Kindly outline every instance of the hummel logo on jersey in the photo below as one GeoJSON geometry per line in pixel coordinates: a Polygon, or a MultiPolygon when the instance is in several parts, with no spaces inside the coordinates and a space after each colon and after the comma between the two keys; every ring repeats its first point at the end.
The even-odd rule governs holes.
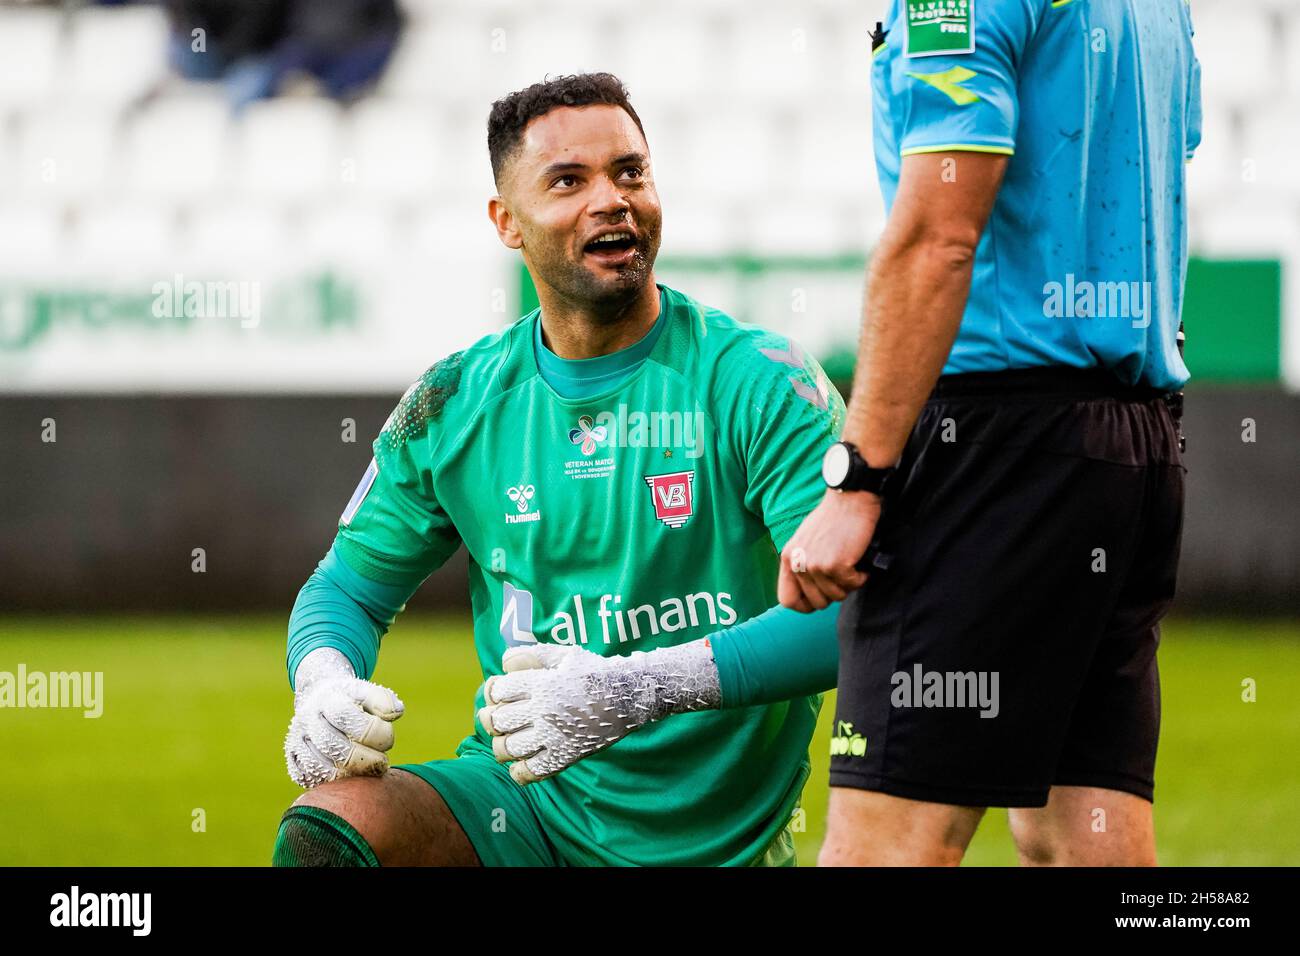
{"type": "Polygon", "coordinates": [[[534,486],[530,484],[524,485],[520,485],[509,488],[506,493],[508,498],[515,503],[519,512],[526,512],[529,507],[529,503],[535,494],[535,490],[534,486]]]}
{"type": "Polygon", "coordinates": [[[824,373],[814,374],[808,370],[805,355],[796,342],[788,340],[787,350],[764,348],[758,349],[764,356],[773,361],[806,372],[815,379],[815,386],[810,386],[800,380],[797,375],[791,375],[788,379],[797,395],[821,410],[827,410],[829,393],[828,386],[824,373]]]}
{"type": "Polygon", "coordinates": [[[680,528],[693,515],[692,484],[695,471],[687,471],[644,477],[651,490],[656,517],[670,528],[680,528]]]}
{"type": "Polygon", "coordinates": [[[514,503],[518,513],[514,514],[508,513],[504,517],[507,523],[531,522],[540,520],[540,511],[529,512],[530,504],[535,495],[535,487],[531,484],[521,483],[519,485],[510,487],[506,492],[506,496],[514,503]]]}

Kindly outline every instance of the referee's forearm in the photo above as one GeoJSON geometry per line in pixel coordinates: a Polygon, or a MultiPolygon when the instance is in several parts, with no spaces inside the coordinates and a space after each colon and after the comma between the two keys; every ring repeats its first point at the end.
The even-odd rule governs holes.
{"type": "Polygon", "coordinates": [[[888,229],[870,265],[854,384],[842,438],[857,445],[866,462],[877,468],[897,462],[922,407],[939,376],[954,342],[969,293],[974,251],[967,243],[936,238],[893,238],[888,229]]]}

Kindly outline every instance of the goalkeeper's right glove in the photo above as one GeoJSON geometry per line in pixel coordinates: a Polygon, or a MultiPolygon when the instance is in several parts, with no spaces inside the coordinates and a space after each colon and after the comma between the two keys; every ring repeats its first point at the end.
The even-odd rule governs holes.
{"type": "Polygon", "coordinates": [[[479,724],[493,737],[493,750],[498,762],[513,762],[509,773],[520,785],[542,780],[611,745],[646,724],[671,715],[719,707],[721,703],[720,679],[707,638],[681,645],[606,657],[577,646],[534,644],[510,648],[503,655],[504,674],[491,676],[484,685],[485,706],[478,713],[479,724]]]}
{"type": "Polygon", "coordinates": [[[298,785],[309,789],[327,781],[355,776],[382,776],[388,769],[387,752],[395,742],[391,723],[404,713],[404,705],[392,690],[356,677],[350,661],[340,652],[331,648],[318,648],[305,655],[295,673],[295,711],[284,743],[288,774],[298,785]]]}

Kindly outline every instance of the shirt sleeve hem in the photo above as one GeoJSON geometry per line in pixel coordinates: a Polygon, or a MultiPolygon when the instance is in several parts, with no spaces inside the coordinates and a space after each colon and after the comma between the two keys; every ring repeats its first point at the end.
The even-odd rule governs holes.
{"type": "Polygon", "coordinates": [[[925,146],[908,147],[901,150],[901,156],[927,153],[953,151],[965,151],[1009,155],[1014,155],[1014,148],[1006,146],[982,144],[958,144],[944,144],[925,146]]]}
{"type": "Polygon", "coordinates": [[[779,517],[768,523],[768,529],[778,554],[793,535],[804,519],[812,511],[810,510],[796,512],[784,517],[779,517]]]}
{"type": "Polygon", "coordinates": [[[400,570],[397,570],[377,561],[362,547],[340,535],[335,541],[334,548],[350,570],[359,575],[385,585],[402,586],[409,584],[411,575],[400,570]]]}

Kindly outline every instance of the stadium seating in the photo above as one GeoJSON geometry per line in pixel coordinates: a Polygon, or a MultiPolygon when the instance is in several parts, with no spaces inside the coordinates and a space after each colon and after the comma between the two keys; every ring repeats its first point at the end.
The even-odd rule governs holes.
{"type": "Polygon", "coordinates": [[[236,186],[249,198],[268,203],[292,203],[319,199],[342,187],[342,172],[339,137],[342,130],[342,115],[335,103],[321,99],[285,99],[259,101],[249,106],[238,127],[236,186]]]}
{"type": "Polygon", "coordinates": [[[0,32],[0,110],[8,110],[39,103],[49,97],[61,68],[63,18],[58,11],[46,8],[0,10],[4,25],[0,32]]]}
{"type": "MultiPolygon", "coordinates": [[[[358,222],[352,209],[369,206],[361,234],[374,243],[395,242],[416,212],[480,231],[481,202],[463,203],[464,194],[491,195],[483,133],[487,107],[494,97],[549,73],[608,67],[622,73],[644,115],[669,216],[664,253],[834,251],[873,240],[884,218],[870,157],[869,27],[884,12],[884,0],[847,9],[828,0],[802,4],[798,23],[774,8],[759,11],[725,0],[632,3],[637,16],[616,15],[568,0],[542,9],[492,0],[407,0],[408,33],[375,94],[350,108],[307,96],[255,103],[238,118],[230,116],[220,90],[166,78],[165,23],[157,7],[0,9],[0,161],[0,209],[33,234],[32,247],[94,248],[114,222],[135,242],[142,222],[175,222],[188,242],[215,243],[234,217],[255,230],[238,243],[286,242],[321,251],[340,247],[316,232],[358,222]],[[126,196],[136,205],[130,223],[103,212],[126,196]]],[[[1300,4],[1290,0],[1197,0],[1194,17],[1205,78],[1205,138],[1190,172],[1194,247],[1207,223],[1241,222],[1244,208],[1269,210],[1265,235],[1286,234],[1300,219],[1300,179],[1291,170],[1300,142],[1294,97],[1300,94],[1300,4]],[[1260,100],[1260,89],[1277,90],[1276,99],[1260,100]]]]}
{"type": "Polygon", "coordinates": [[[230,178],[232,125],[227,105],[215,91],[200,88],[160,100],[134,118],[123,141],[125,177],[128,190],[141,198],[182,203],[227,187],[230,178]]]}
{"type": "Polygon", "coordinates": [[[116,187],[121,173],[118,161],[119,123],[116,116],[90,106],[64,101],[46,108],[27,112],[18,123],[15,175],[9,183],[26,199],[57,202],[94,199],[106,195],[116,187]]]}
{"type": "Polygon", "coordinates": [[[93,101],[107,109],[120,108],[146,92],[166,76],[167,25],[161,8],[140,6],[120,8],[86,8],[71,19],[65,66],[61,73],[64,83],[64,95],[81,102],[93,101]]]}

